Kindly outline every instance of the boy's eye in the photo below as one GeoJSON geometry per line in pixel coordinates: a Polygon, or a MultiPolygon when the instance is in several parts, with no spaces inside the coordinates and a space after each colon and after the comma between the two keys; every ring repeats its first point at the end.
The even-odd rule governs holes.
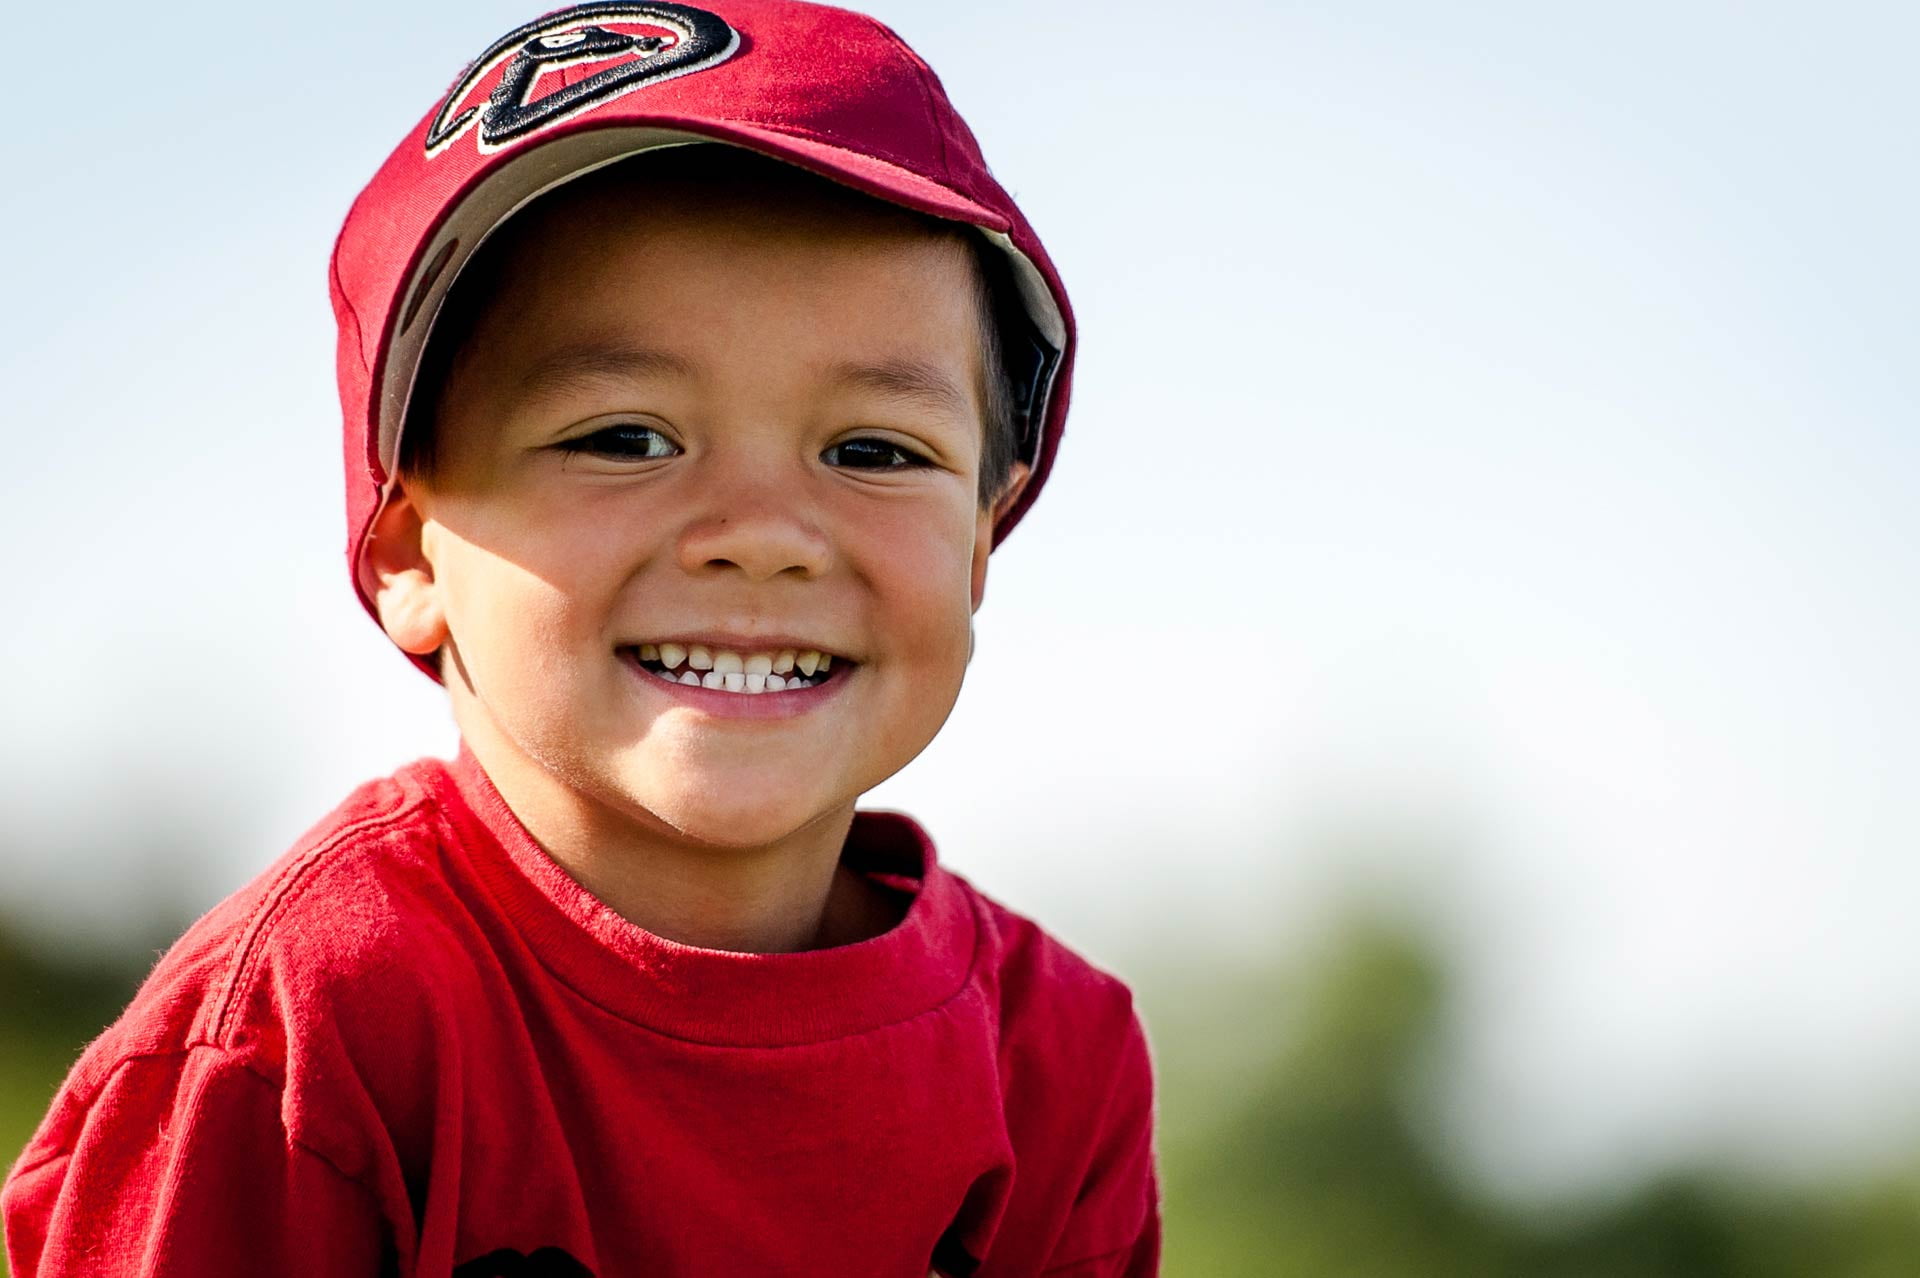
{"type": "Polygon", "coordinates": [[[562,442],[557,446],[568,453],[582,453],[632,460],[647,460],[672,456],[681,450],[662,433],[654,428],[632,423],[622,423],[562,442]]]}
{"type": "Polygon", "coordinates": [[[829,447],[821,455],[831,465],[862,469],[891,469],[921,467],[930,464],[925,457],[901,445],[877,438],[855,438],[829,447]]]}

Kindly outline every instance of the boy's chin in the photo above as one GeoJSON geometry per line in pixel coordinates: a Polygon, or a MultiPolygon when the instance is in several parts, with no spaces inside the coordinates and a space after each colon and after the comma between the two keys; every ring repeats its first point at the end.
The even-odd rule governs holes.
{"type": "Polygon", "coordinates": [[[850,803],[834,803],[820,794],[757,794],[726,797],[710,791],[647,796],[646,806],[658,818],[690,841],[722,848],[750,848],[770,846],[794,835],[823,818],[850,807],[850,803]]]}

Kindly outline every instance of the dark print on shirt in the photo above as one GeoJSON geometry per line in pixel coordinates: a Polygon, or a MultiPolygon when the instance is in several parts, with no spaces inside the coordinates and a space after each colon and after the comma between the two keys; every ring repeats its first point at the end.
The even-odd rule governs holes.
{"type": "Polygon", "coordinates": [[[483,152],[492,151],[648,84],[710,68],[732,56],[739,46],[739,34],[716,14],[680,4],[603,2],[574,5],[514,29],[483,52],[458,79],[431,123],[424,142],[428,158],[439,154],[478,120],[477,147],[483,152]],[[563,83],[565,68],[592,63],[612,64],[572,83],[563,83]],[[482,84],[504,63],[505,68],[489,91],[482,84]],[[553,86],[540,93],[543,76],[553,86]]]}
{"type": "Polygon", "coordinates": [[[960,1240],[958,1221],[939,1238],[932,1257],[932,1273],[929,1278],[970,1278],[981,1265],[967,1250],[960,1240]]]}
{"type": "Polygon", "coordinates": [[[536,1249],[530,1256],[511,1248],[501,1248],[459,1265],[453,1272],[453,1278],[594,1278],[592,1271],[562,1248],[549,1246],[536,1249]]]}

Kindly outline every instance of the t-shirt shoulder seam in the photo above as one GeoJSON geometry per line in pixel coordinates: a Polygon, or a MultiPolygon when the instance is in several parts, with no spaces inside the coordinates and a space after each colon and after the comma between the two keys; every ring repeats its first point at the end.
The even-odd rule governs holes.
{"type": "MultiPolygon", "coordinates": [[[[115,1061],[112,1067],[100,1076],[97,1084],[81,1103],[81,1110],[91,1110],[118,1075],[135,1062],[143,1060],[185,1055],[211,1044],[195,1042],[173,1047],[126,1053],[115,1061]]],[[[9,1179],[26,1175],[71,1156],[73,1149],[73,1141],[63,1141],[50,1152],[30,1162],[23,1160],[12,1169],[9,1179]]]]}
{"type": "Polygon", "coordinates": [[[385,806],[347,822],[317,841],[288,865],[262,893],[245,922],[237,929],[232,954],[225,966],[225,977],[208,1006],[202,1032],[194,1036],[188,1045],[232,1046],[224,1041],[232,1029],[230,1022],[235,1007],[241,1005],[266,948],[265,943],[275,921],[316,879],[316,870],[334,850],[355,837],[393,823],[426,802],[427,795],[401,784],[385,806]]]}
{"type": "MultiPolygon", "coordinates": [[[[197,1041],[176,1047],[129,1053],[117,1060],[84,1102],[83,1108],[90,1110],[122,1071],[140,1061],[159,1058],[185,1056],[200,1051],[210,1051],[227,1056],[234,1066],[278,1093],[283,1090],[282,1082],[257,1068],[253,1063],[238,1055],[228,1055],[233,1050],[211,1042],[197,1041]]],[[[370,1194],[374,1193],[372,1188],[344,1169],[328,1154],[288,1130],[287,1137],[289,1144],[321,1161],[334,1173],[370,1194]]],[[[65,1140],[59,1147],[30,1162],[22,1161],[9,1172],[9,1179],[25,1176],[70,1158],[74,1151],[74,1142],[65,1140]]]]}

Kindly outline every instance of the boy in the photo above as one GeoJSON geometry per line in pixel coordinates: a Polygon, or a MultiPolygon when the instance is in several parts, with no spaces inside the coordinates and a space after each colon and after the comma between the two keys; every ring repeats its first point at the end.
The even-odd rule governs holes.
{"type": "Polygon", "coordinates": [[[1072,346],[1071,312],[1048,260],[923,63],[870,19],[788,0],[722,0],[714,11],[670,4],[584,4],[523,25],[480,55],[349,211],[334,257],[353,580],[386,634],[447,691],[462,740],[454,763],[425,758],[359,790],[258,879],[193,925],[74,1069],[4,1187],[8,1256],[14,1274],[825,1275],[1146,1275],[1158,1268],[1159,1232],[1147,1046],[1126,988],[938,865],[928,837],[903,815],[854,812],[854,801],[927,745],[957,697],[991,548],[1033,500],[1060,438],[1072,346]]]}

